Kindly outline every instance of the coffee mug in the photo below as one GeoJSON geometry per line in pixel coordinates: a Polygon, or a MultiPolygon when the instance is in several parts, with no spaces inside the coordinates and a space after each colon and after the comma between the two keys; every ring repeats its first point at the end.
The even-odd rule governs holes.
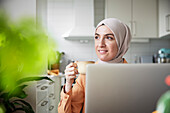
{"type": "Polygon", "coordinates": [[[92,61],[76,61],[75,63],[77,64],[78,72],[81,74],[86,74],[86,68],[87,64],[94,64],[96,62],[92,61]]]}

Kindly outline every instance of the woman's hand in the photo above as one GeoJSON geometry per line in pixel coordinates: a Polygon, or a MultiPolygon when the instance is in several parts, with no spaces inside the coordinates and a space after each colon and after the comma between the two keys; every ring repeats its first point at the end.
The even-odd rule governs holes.
{"type": "Polygon", "coordinates": [[[70,63],[70,64],[66,66],[65,73],[66,81],[65,92],[68,93],[72,87],[72,85],[74,81],[75,77],[76,79],[76,74],[78,74],[77,65],[76,63],[70,63]]]}

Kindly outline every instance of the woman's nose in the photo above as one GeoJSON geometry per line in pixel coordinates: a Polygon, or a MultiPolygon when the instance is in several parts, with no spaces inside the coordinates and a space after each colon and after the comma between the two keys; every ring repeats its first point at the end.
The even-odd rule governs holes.
{"type": "Polygon", "coordinates": [[[99,47],[105,47],[106,45],[105,46],[105,42],[104,38],[101,38],[99,41],[99,47]]]}

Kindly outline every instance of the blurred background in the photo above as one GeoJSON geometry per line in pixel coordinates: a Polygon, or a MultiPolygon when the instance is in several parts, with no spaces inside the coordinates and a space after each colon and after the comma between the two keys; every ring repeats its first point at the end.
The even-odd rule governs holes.
{"type": "Polygon", "coordinates": [[[88,29],[92,30],[102,19],[112,17],[118,18],[128,25],[131,29],[132,34],[133,38],[129,49],[125,57],[129,63],[140,63],[151,62],[153,55],[158,53],[161,48],[170,48],[170,35],[169,29],[170,25],[169,8],[169,0],[146,0],[142,1],[136,0],[125,0],[127,1],[119,0],[89,0],[85,2],[76,0],[22,0],[1,0],[1,8],[5,10],[9,14],[13,20],[16,20],[23,16],[33,16],[37,22],[41,21],[51,36],[55,38],[58,48],[60,52],[64,52],[67,59],[74,60],[84,60],[82,61],[91,60],[97,60],[97,57],[95,53],[94,47],[93,34],[88,34],[87,28],[88,29]],[[73,35],[78,38],[65,38],[65,34],[70,31],[74,31],[73,35]],[[76,32],[81,32],[76,34],[73,29],[78,26],[83,26],[87,29],[81,31],[79,30],[76,32]],[[82,31],[84,34],[81,34],[82,31]]]}

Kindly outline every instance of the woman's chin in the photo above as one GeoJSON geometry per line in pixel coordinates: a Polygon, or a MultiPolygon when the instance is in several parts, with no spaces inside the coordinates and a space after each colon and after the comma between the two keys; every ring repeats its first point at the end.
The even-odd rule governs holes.
{"type": "Polygon", "coordinates": [[[105,58],[98,58],[102,61],[106,62],[109,61],[105,58]]]}

